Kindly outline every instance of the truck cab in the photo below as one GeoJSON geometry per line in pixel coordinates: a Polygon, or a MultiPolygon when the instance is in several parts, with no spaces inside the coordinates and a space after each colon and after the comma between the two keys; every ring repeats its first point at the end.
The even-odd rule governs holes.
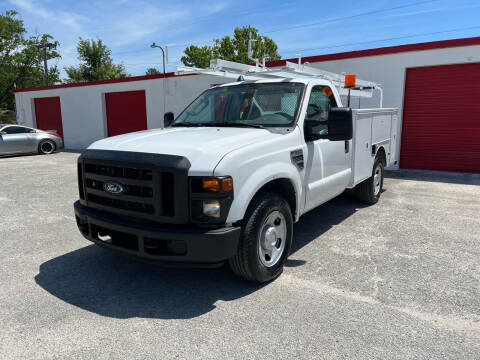
{"type": "Polygon", "coordinates": [[[103,247],[154,262],[195,266],[216,266],[228,260],[234,273],[248,280],[259,282],[270,281],[280,275],[294,240],[293,225],[303,214],[340,194],[347,188],[355,188],[360,201],[375,204],[381,195],[384,167],[394,163],[394,131],[397,109],[354,110],[343,107],[337,86],[330,80],[314,77],[282,78],[239,81],[213,87],[205,91],[179,114],[169,127],[116,136],[95,142],[78,158],[79,199],[74,205],[77,224],[84,237],[103,247]]]}

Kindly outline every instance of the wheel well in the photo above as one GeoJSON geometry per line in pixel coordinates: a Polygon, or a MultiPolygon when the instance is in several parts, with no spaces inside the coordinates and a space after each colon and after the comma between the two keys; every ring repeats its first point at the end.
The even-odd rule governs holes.
{"type": "Polygon", "coordinates": [[[376,158],[377,157],[379,157],[381,160],[384,167],[387,165],[386,154],[384,147],[380,147],[377,152],[376,158]]]}
{"type": "Polygon", "coordinates": [[[296,210],[296,192],[294,187],[292,183],[289,179],[285,178],[280,178],[271,181],[267,183],[260,188],[252,199],[256,197],[259,194],[263,192],[268,192],[277,194],[283,197],[288,203],[291,209],[293,217],[295,218],[296,210]]]}

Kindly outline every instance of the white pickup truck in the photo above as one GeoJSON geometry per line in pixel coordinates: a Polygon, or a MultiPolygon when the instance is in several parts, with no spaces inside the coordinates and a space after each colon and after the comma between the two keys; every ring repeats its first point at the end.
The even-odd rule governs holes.
{"type": "Polygon", "coordinates": [[[321,76],[304,76],[292,77],[270,76],[251,81],[243,80],[213,87],[205,91],[180,114],[169,127],[116,136],[95,142],[78,159],[79,200],[74,204],[77,224],[84,237],[103,247],[155,262],[199,266],[214,266],[228,261],[234,273],[246,279],[257,282],[269,281],[280,275],[294,240],[293,225],[302,215],[347,190],[354,187],[359,200],[372,204],[377,203],[382,191],[384,168],[395,163],[395,145],[397,109],[368,109],[354,110],[343,107],[337,84],[321,76]]]}

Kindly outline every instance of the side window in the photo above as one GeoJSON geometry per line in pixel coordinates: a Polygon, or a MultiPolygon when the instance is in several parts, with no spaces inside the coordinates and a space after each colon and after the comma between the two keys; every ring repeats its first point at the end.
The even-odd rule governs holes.
{"type": "MultiPolygon", "coordinates": [[[[332,91],[330,87],[326,86],[314,86],[311,92],[309,102],[307,107],[307,111],[306,118],[315,120],[322,121],[328,120],[328,115],[331,108],[337,107],[336,101],[332,91]]],[[[327,125],[317,125],[313,130],[314,133],[321,135],[325,135],[327,132],[327,125]]]]}
{"type": "Polygon", "coordinates": [[[5,128],[2,130],[8,134],[16,134],[27,133],[29,129],[21,127],[15,126],[10,126],[5,128]]]}

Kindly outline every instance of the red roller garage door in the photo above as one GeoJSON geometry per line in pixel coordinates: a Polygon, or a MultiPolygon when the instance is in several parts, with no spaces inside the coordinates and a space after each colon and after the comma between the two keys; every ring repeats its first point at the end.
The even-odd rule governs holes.
{"type": "Polygon", "coordinates": [[[105,94],[106,104],[106,109],[108,132],[108,136],[113,136],[131,132],[143,130],[147,129],[146,103],[144,90],[138,91],[116,92],[105,94]]]}
{"type": "Polygon", "coordinates": [[[405,87],[400,167],[404,168],[437,170],[480,173],[480,63],[411,68],[407,70],[405,87]]]}
{"type": "Polygon", "coordinates": [[[56,130],[59,135],[63,137],[63,129],[61,112],[60,99],[59,97],[48,97],[44,98],[35,98],[34,100],[36,121],[36,125],[38,129],[45,130],[56,130]]]}

